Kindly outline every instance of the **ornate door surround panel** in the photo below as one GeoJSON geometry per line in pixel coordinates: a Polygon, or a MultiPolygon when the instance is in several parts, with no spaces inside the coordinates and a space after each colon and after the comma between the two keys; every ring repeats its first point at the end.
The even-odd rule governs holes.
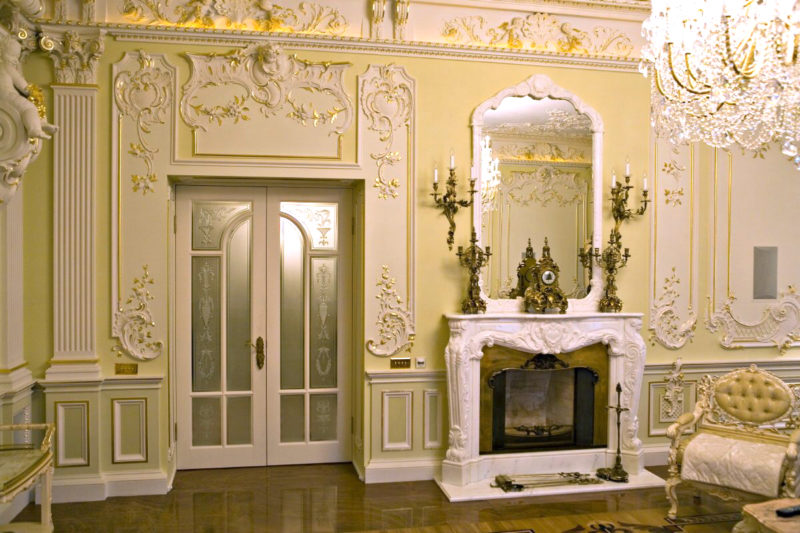
{"type": "Polygon", "coordinates": [[[591,472],[602,466],[611,466],[616,450],[616,418],[610,412],[608,447],[598,449],[479,455],[480,399],[480,361],[483,356],[483,348],[497,345],[532,353],[564,354],[599,342],[606,345],[609,358],[609,405],[616,405],[616,382],[622,385],[622,406],[629,409],[621,416],[621,446],[624,467],[633,475],[641,473],[644,467],[642,444],[638,436],[638,406],[645,361],[646,346],[641,334],[642,314],[635,313],[616,314],[596,313],[576,315],[539,315],[515,313],[485,315],[446,314],[451,333],[445,353],[450,417],[449,444],[442,468],[441,483],[460,487],[502,474],[550,473],[568,470],[572,471],[591,472]]]}

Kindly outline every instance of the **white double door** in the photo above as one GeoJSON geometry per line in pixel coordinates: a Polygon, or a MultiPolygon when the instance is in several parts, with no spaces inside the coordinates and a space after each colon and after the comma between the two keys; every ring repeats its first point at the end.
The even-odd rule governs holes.
{"type": "Polygon", "coordinates": [[[225,187],[178,186],[176,198],[176,376],[178,468],[187,469],[350,461],[350,389],[352,283],[351,268],[351,203],[349,190],[320,188],[225,187]]]}

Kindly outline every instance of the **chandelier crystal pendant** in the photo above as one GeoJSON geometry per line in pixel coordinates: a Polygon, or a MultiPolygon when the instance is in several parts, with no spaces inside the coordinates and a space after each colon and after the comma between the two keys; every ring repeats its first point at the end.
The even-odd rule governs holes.
{"type": "Polygon", "coordinates": [[[715,147],[726,148],[735,143],[748,150],[760,149],[775,140],[782,144],[784,154],[790,157],[800,171],[800,67],[797,62],[800,49],[800,0],[651,0],[652,14],[643,24],[643,35],[648,42],[642,51],[641,72],[652,81],[651,115],[656,132],[677,144],[700,141],[715,147]]]}
{"type": "Polygon", "coordinates": [[[480,144],[481,152],[481,204],[483,212],[491,211],[495,209],[496,196],[500,183],[500,177],[499,162],[498,158],[492,158],[492,151],[489,136],[485,136],[480,144]]]}

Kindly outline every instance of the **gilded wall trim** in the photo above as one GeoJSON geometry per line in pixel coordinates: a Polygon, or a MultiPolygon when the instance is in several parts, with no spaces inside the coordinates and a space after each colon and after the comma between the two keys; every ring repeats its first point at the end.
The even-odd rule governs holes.
{"type": "Polygon", "coordinates": [[[115,353],[119,356],[125,354],[135,359],[142,360],[151,360],[161,355],[163,346],[162,342],[153,339],[152,330],[155,326],[149,304],[154,298],[150,292],[148,287],[154,284],[149,272],[148,265],[143,265],[143,275],[134,279],[130,294],[125,303],[120,305],[114,314],[112,326],[112,334],[118,341],[114,348],[115,353]]]}
{"type": "Polygon", "coordinates": [[[410,311],[403,305],[403,301],[394,286],[396,282],[395,278],[390,275],[389,265],[382,265],[382,270],[377,285],[381,289],[376,297],[380,303],[376,324],[377,330],[377,339],[369,339],[366,344],[367,348],[373,355],[384,356],[390,356],[410,348],[414,341],[414,325],[410,311]]]}
{"type": "Polygon", "coordinates": [[[378,133],[379,140],[385,144],[382,150],[369,154],[376,163],[379,172],[372,186],[378,190],[379,199],[398,198],[399,178],[386,176],[387,170],[403,160],[401,152],[393,149],[395,131],[402,126],[408,127],[413,113],[413,81],[408,76],[403,68],[390,65],[381,65],[376,68],[373,77],[367,76],[361,79],[360,90],[360,100],[361,110],[368,119],[368,129],[378,133]]]}
{"type": "Polygon", "coordinates": [[[131,174],[133,192],[142,191],[143,195],[155,191],[154,186],[159,179],[153,169],[153,158],[159,149],[148,142],[147,136],[152,130],[153,126],[165,124],[165,115],[172,107],[173,100],[174,72],[163,56],[155,57],[140,49],[137,57],[138,69],[134,71],[121,71],[114,80],[114,98],[121,117],[130,116],[135,122],[138,142],[130,142],[128,153],[145,163],[145,174],[131,174]]]}

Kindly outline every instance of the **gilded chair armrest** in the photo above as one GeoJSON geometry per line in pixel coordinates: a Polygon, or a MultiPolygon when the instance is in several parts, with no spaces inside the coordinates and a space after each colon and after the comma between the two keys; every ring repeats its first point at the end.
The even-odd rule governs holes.
{"type": "Polygon", "coordinates": [[[672,447],[677,446],[678,442],[685,431],[699,419],[702,413],[702,409],[697,407],[691,412],[682,414],[676,421],[667,428],[666,433],[667,437],[672,441],[672,447]]]}
{"type": "Polygon", "coordinates": [[[45,432],[41,446],[41,451],[48,451],[52,446],[52,440],[55,428],[54,424],[50,423],[32,423],[28,424],[20,424],[0,425],[0,431],[14,431],[37,430],[45,429],[45,432]]]}
{"type": "Polygon", "coordinates": [[[800,445],[800,428],[794,430],[790,436],[788,445],[786,453],[786,458],[791,462],[796,462],[798,455],[798,445],[800,445]]]}

